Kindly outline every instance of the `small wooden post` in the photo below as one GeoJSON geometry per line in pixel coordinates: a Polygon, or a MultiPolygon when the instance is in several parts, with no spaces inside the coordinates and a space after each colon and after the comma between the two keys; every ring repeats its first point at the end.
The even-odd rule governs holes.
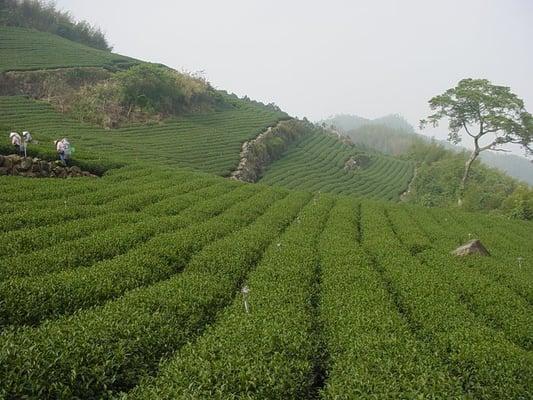
{"type": "Polygon", "coordinates": [[[245,311],[248,315],[249,311],[248,296],[250,290],[249,290],[248,286],[245,285],[241,290],[241,292],[243,295],[243,299],[245,311]]]}

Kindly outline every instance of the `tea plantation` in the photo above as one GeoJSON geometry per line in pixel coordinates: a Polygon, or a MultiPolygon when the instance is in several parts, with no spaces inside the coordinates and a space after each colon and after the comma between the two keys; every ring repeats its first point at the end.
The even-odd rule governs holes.
{"type": "Polygon", "coordinates": [[[133,165],[108,172],[103,178],[58,180],[2,177],[0,272],[0,394],[6,398],[105,398],[127,394],[126,398],[406,398],[527,398],[531,392],[533,320],[532,224],[438,209],[424,209],[238,183],[202,173],[133,165]],[[481,239],[493,253],[490,258],[455,259],[448,253],[472,234],[481,239]],[[249,314],[245,310],[240,288],[248,286],[249,314]]]}
{"type": "Polygon", "coordinates": [[[346,195],[359,195],[371,198],[390,200],[398,200],[401,193],[405,191],[413,175],[413,167],[412,163],[379,154],[372,155],[369,165],[353,170],[345,170],[345,164],[350,158],[358,153],[357,149],[343,143],[334,137],[322,134],[316,134],[308,137],[297,146],[292,147],[281,160],[274,163],[260,181],[266,184],[286,187],[292,189],[327,192],[346,195]]]}
{"type": "MultiPolygon", "coordinates": [[[[320,132],[309,133],[268,167],[259,185],[226,179],[239,163],[242,144],[289,116],[271,107],[232,97],[230,108],[187,115],[151,124],[130,124],[112,131],[81,123],[55,111],[50,104],[20,96],[0,97],[0,154],[13,152],[6,135],[11,131],[31,130],[36,142],[29,145],[30,156],[56,159],[52,140],[68,136],[75,149],[72,162],[102,176],[64,179],[0,176],[0,399],[497,399],[533,399],[533,224],[492,215],[416,207],[395,202],[413,177],[413,165],[407,161],[370,153],[367,165],[346,170],[346,163],[361,151],[320,132]],[[455,258],[450,252],[471,238],[479,238],[491,252],[490,257],[455,258]]],[[[0,71],[129,63],[133,60],[90,49],[54,36],[30,30],[0,27],[0,71]]]]}
{"type": "Polygon", "coordinates": [[[88,47],[52,34],[24,28],[0,26],[0,72],[16,70],[33,70],[72,67],[91,67],[96,66],[112,68],[123,67],[140,62],[131,58],[88,47]]]}
{"type": "MultiPolygon", "coordinates": [[[[178,166],[198,169],[224,176],[229,175],[239,162],[239,153],[243,142],[255,137],[269,126],[275,125],[279,120],[287,118],[285,113],[277,112],[251,102],[236,101],[236,107],[226,110],[186,116],[151,125],[131,125],[115,130],[109,131],[86,124],[82,124],[54,111],[47,102],[35,101],[20,96],[0,97],[0,130],[4,132],[30,130],[39,143],[29,147],[36,154],[57,158],[52,141],[67,136],[75,149],[74,158],[97,164],[126,163],[137,161],[145,161],[151,164],[178,166]]],[[[4,153],[10,150],[4,145],[4,153]]]]}

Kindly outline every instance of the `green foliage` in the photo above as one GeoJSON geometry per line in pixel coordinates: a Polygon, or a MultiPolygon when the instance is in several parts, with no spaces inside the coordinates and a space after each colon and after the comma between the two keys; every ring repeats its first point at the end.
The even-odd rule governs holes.
{"type": "Polygon", "coordinates": [[[69,13],[59,11],[53,2],[47,2],[39,0],[3,0],[0,4],[0,24],[19,27],[30,28],[45,32],[49,32],[65,38],[100,50],[111,51],[112,47],[109,44],[103,33],[99,28],[92,26],[86,21],[82,21],[76,22],[69,13]]]}
{"type": "Polygon", "coordinates": [[[398,200],[402,192],[406,190],[413,172],[413,163],[382,155],[372,154],[370,160],[363,160],[360,149],[353,147],[342,142],[336,137],[324,134],[320,129],[305,137],[305,138],[295,146],[288,149],[281,159],[270,165],[260,182],[285,187],[292,189],[327,192],[346,195],[358,195],[375,198],[391,200],[398,200]],[[345,168],[346,164],[351,158],[365,161],[365,167],[350,170],[345,168]]]}
{"type": "MultiPolygon", "coordinates": [[[[533,361],[525,343],[518,346],[510,341],[505,333],[513,332],[512,322],[507,320],[508,326],[491,323],[497,312],[502,321],[511,314],[522,327],[526,344],[531,338],[531,316],[526,316],[529,305],[499,283],[494,285],[494,292],[488,289],[492,278],[482,280],[478,271],[471,273],[456,259],[452,259],[448,252],[454,247],[450,242],[441,240],[439,235],[435,244],[418,232],[418,226],[425,227],[425,220],[417,224],[410,217],[407,223],[396,224],[391,216],[392,210],[384,210],[376,205],[369,205],[362,210],[363,247],[374,257],[377,269],[398,310],[418,338],[422,338],[452,376],[457,377],[465,398],[527,398],[531,385],[530,377],[533,372],[533,361]],[[419,243],[425,241],[433,248],[419,258],[411,254],[409,243],[419,243]],[[491,299],[492,294],[497,292],[510,304],[501,306],[498,312],[494,309],[504,300],[491,299]],[[516,304],[520,304],[520,308],[515,310],[516,304]]],[[[480,237],[482,241],[492,236],[491,244],[501,249],[502,243],[496,245],[494,239],[504,241],[499,234],[491,233],[480,237]]],[[[483,269],[483,261],[471,259],[472,263],[483,269]]],[[[449,235],[456,236],[457,232],[449,231],[449,235]]],[[[485,220],[485,225],[494,225],[485,220]]],[[[499,258],[501,263],[506,259],[499,258]]]]}
{"type": "Polygon", "coordinates": [[[212,88],[206,80],[187,74],[175,71],[163,66],[148,64],[140,64],[114,75],[113,81],[117,86],[116,91],[121,105],[125,107],[130,112],[134,107],[150,113],[161,113],[165,115],[170,115],[202,110],[206,110],[215,105],[218,101],[222,101],[222,97],[212,88]]]}
{"type": "Polygon", "coordinates": [[[533,116],[525,110],[523,101],[510,91],[508,87],[493,85],[486,79],[463,79],[453,88],[449,89],[443,94],[433,97],[429,102],[431,110],[435,112],[420,122],[421,128],[428,124],[437,126],[441,119],[446,118],[449,122],[449,131],[448,140],[456,144],[462,141],[460,133],[463,129],[472,138],[474,149],[466,163],[463,175],[461,179],[458,193],[459,205],[463,204],[465,196],[466,184],[469,177],[471,166],[481,152],[488,150],[498,150],[504,144],[516,144],[522,146],[528,153],[533,154],[533,116]],[[480,145],[480,140],[488,140],[489,144],[480,145]]]}
{"type": "MultiPolygon", "coordinates": [[[[66,118],[44,102],[31,101],[22,97],[0,97],[0,131],[4,132],[30,130],[37,142],[29,146],[30,155],[55,160],[57,155],[52,141],[60,137],[68,137],[76,149],[73,162],[93,170],[98,165],[104,166],[99,173],[119,164],[129,164],[139,162],[175,167],[193,168],[220,175],[228,176],[238,163],[240,150],[243,142],[255,137],[270,126],[276,125],[279,120],[287,118],[286,113],[274,112],[262,105],[231,98],[234,106],[230,108],[185,116],[148,125],[136,124],[109,131],[66,118]]],[[[0,152],[7,154],[13,150],[6,138],[4,145],[0,145],[0,152]]]]}
{"type": "Polygon", "coordinates": [[[318,261],[317,242],[333,202],[332,198],[320,197],[315,199],[302,210],[295,222],[266,251],[263,258],[245,282],[250,291],[248,298],[250,312],[246,314],[241,296],[236,297],[234,302],[211,328],[196,342],[186,346],[168,362],[164,364],[157,379],[145,383],[135,390],[130,398],[197,398],[226,399],[231,397],[246,398],[309,398],[313,395],[314,361],[318,352],[317,341],[313,339],[317,334],[313,306],[308,303],[315,294],[318,279],[316,267],[318,261]]]}
{"type": "Polygon", "coordinates": [[[0,293],[0,397],[82,398],[229,398],[348,398],[371,396],[382,398],[438,397],[473,398],[527,397],[528,381],[533,364],[529,355],[532,344],[530,303],[533,299],[533,276],[527,267],[533,255],[529,239],[533,233],[531,223],[489,216],[370,202],[280,190],[257,185],[247,185],[204,174],[138,164],[110,171],[100,179],[44,180],[2,177],[0,225],[6,227],[0,237],[1,272],[0,293]],[[471,235],[481,238],[493,257],[456,260],[447,254],[471,235]],[[244,284],[249,286],[250,314],[244,312],[240,290],[244,284]]]}
{"type": "MultiPolygon", "coordinates": [[[[420,205],[434,207],[445,207],[454,206],[461,190],[460,183],[467,157],[466,153],[454,153],[437,144],[421,143],[411,147],[410,153],[406,157],[414,161],[418,164],[416,177],[411,186],[411,190],[406,200],[420,205]]],[[[476,161],[473,165],[470,175],[470,182],[463,195],[463,209],[471,211],[498,212],[517,218],[529,219],[527,199],[531,191],[511,178],[476,161]]]]}
{"type": "Polygon", "coordinates": [[[441,119],[447,118],[449,122],[449,140],[457,145],[461,140],[460,131],[464,129],[468,135],[472,137],[478,151],[478,140],[488,134],[493,134],[495,138],[492,143],[479,149],[481,151],[494,148],[506,143],[513,143],[523,145],[527,149],[533,140],[533,117],[525,110],[523,101],[510,91],[508,87],[493,85],[486,79],[470,79],[462,79],[455,88],[448,89],[445,93],[432,98],[429,102],[430,107],[435,113],[428,116],[427,120],[421,120],[421,127],[430,124],[436,127],[441,119]],[[470,131],[474,127],[478,127],[479,131],[470,131]]]}
{"type": "Polygon", "coordinates": [[[529,186],[521,185],[514,190],[514,192],[504,199],[502,203],[502,208],[507,214],[513,218],[527,220],[533,220],[533,191],[529,186]]]}
{"type": "Polygon", "coordinates": [[[65,39],[49,33],[36,31],[28,28],[8,27],[0,25],[0,72],[19,70],[23,71],[72,67],[104,67],[110,70],[115,70],[128,67],[139,62],[137,60],[105,51],[92,48],[65,39]]]}

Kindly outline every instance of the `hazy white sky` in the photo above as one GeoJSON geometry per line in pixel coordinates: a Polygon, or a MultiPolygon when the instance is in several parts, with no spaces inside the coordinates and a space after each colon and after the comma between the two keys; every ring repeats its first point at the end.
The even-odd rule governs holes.
{"type": "Polygon", "coordinates": [[[533,0],[366,0],[290,1],[268,0],[202,0],[192,1],[154,0],[150,1],[122,0],[57,0],[59,7],[100,26],[105,32],[118,53],[190,71],[204,71],[207,78],[217,87],[266,102],[274,102],[292,115],[317,120],[336,113],[349,113],[371,118],[390,113],[401,113],[414,125],[428,113],[427,99],[455,85],[458,80],[466,77],[483,78],[508,86],[525,101],[531,113],[533,105],[533,0]]]}

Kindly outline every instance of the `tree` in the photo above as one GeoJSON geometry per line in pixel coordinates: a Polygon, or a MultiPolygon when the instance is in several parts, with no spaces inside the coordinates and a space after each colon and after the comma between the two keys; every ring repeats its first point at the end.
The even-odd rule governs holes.
{"type": "Polygon", "coordinates": [[[482,151],[488,150],[497,151],[507,151],[501,148],[506,144],[517,144],[523,147],[528,155],[533,154],[533,116],[525,110],[523,101],[510,91],[509,87],[493,85],[486,79],[462,79],[455,88],[449,89],[441,95],[436,96],[429,100],[430,109],[435,112],[419,122],[421,129],[430,124],[436,127],[441,119],[448,118],[449,122],[449,129],[448,140],[457,145],[461,140],[461,130],[465,132],[473,141],[474,149],[466,162],[463,176],[460,183],[459,200],[461,206],[466,185],[472,165],[482,151]]]}

